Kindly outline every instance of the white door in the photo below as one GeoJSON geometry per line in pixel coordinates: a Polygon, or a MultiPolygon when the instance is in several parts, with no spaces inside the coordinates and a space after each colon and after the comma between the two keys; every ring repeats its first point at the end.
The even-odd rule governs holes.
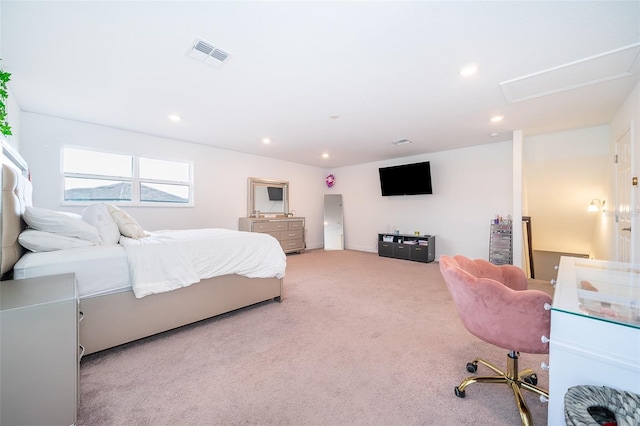
{"type": "Polygon", "coordinates": [[[632,235],[631,222],[631,155],[630,130],[627,130],[623,136],[616,142],[616,184],[617,192],[616,196],[617,202],[616,210],[617,228],[617,260],[621,262],[631,262],[631,256],[632,235]]]}

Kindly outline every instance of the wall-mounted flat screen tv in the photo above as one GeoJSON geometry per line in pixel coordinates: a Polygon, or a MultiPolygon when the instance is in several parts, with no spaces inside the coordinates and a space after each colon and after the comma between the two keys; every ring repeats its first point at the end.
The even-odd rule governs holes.
{"type": "Polygon", "coordinates": [[[427,194],[432,194],[432,185],[430,167],[430,162],[426,162],[414,163],[388,167],[379,168],[380,183],[382,196],[410,195],[427,194]]]}
{"type": "Polygon", "coordinates": [[[270,201],[283,201],[283,188],[281,187],[267,187],[268,195],[270,201]]]}

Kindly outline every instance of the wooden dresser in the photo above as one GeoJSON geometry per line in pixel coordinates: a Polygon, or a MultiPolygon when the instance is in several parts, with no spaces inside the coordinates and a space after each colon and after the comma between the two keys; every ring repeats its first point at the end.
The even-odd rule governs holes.
{"type": "Polygon", "coordinates": [[[239,219],[239,231],[267,233],[278,239],[285,253],[296,252],[303,252],[306,246],[304,235],[305,219],[301,217],[289,217],[267,218],[261,217],[259,218],[250,217],[239,219]]]}

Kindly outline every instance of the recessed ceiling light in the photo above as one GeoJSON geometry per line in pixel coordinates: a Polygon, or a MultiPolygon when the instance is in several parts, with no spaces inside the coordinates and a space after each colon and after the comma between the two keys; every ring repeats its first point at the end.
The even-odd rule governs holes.
{"type": "Polygon", "coordinates": [[[502,115],[495,115],[497,116],[493,116],[491,119],[492,122],[499,122],[503,120],[504,118],[504,116],[502,115]]]}
{"type": "Polygon", "coordinates": [[[336,114],[331,115],[329,117],[330,119],[334,119],[334,120],[339,118],[340,116],[336,114]]]}
{"type": "Polygon", "coordinates": [[[323,153],[322,156],[322,158],[327,159],[329,158],[329,154],[327,153],[323,153]]]}
{"type": "Polygon", "coordinates": [[[398,146],[399,145],[409,144],[412,143],[411,141],[405,138],[406,139],[395,140],[397,141],[392,141],[391,143],[398,146]]]}
{"type": "Polygon", "coordinates": [[[495,132],[492,133],[488,135],[491,137],[495,137],[499,136],[499,133],[495,132]]]}
{"type": "Polygon", "coordinates": [[[478,66],[474,64],[470,64],[465,66],[460,69],[459,74],[462,76],[470,76],[474,74],[478,71],[478,66]]]}
{"type": "Polygon", "coordinates": [[[263,138],[262,141],[263,144],[267,145],[271,143],[271,140],[268,138],[263,138]]]}
{"type": "Polygon", "coordinates": [[[180,116],[175,114],[172,114],[168,116],[170,120],[176,122],[181,121],[181,117],[180,116]]]}

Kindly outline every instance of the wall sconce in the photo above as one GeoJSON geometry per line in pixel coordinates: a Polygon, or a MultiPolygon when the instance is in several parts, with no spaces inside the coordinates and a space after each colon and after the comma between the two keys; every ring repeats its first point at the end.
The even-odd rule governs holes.
{"type": "Polygon", "coordinates": [[[597,212],[603,210],[604,210],[605,202],[604,200],[597,199],[593,199],[589,205],[587,209],[588,212],[597,212]]]}

